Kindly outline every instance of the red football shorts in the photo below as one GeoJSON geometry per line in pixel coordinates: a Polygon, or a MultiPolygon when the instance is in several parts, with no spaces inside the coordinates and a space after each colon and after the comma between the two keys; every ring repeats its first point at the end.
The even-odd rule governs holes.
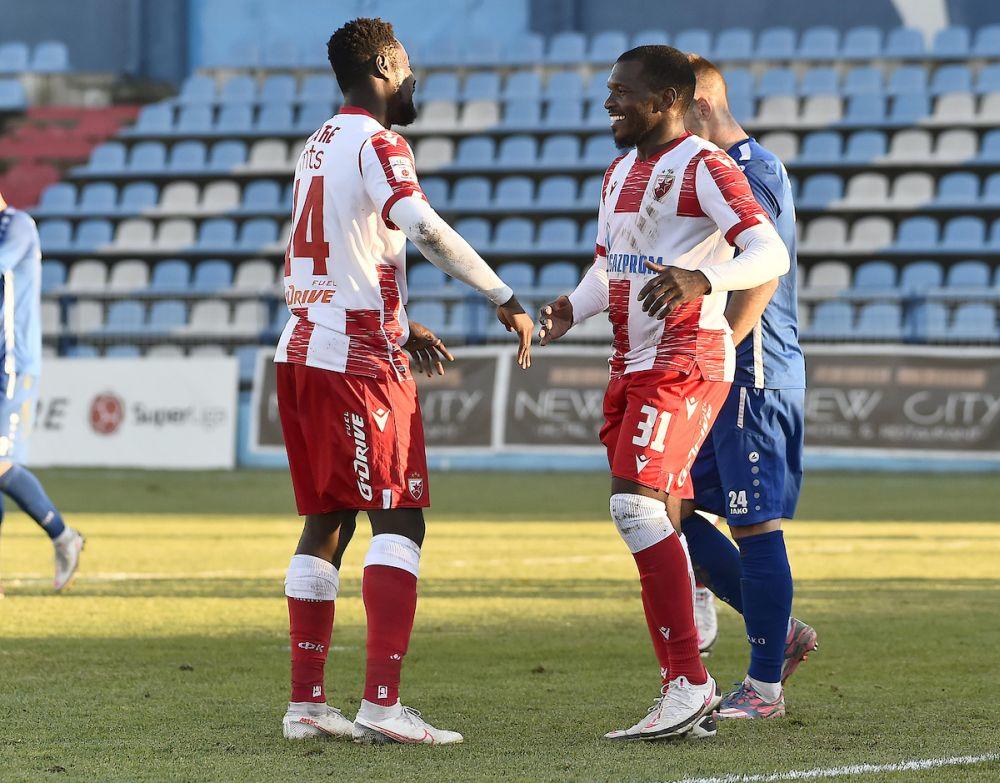
{"type": "Polygon", "coordinates": [[[292,363],[278,363],[276,367],[278,408],[299,515],[326,513],[346,509],[364,510],[430,506],[424,436],[415,381],[360,377],[292,363]]]}
{"type": "Polygon", "coordinates": [[[606,448],[612,475],[684,499],[693,499],[693,487],[688,473],[728,394],[731,383],[705,380],[696,367],[691,374],[662,370],[647,370],[626,374],[609,382],[603,405],[605,420],[599,437],[606,448]]]}

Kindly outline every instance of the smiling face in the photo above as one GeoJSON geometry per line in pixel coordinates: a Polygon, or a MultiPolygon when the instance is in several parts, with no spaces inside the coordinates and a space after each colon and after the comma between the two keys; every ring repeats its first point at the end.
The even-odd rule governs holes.
{"type": "Polygon", "coordinates": [[[409,62],[407,53],[402,44],[397,41],[389,64],[389,83],[391,91],[386,100],[389,125],[407,126],[417,119],[417,111],[414,101],[414,97],[416,81],[409,62]]]}
{"type": "Polygon", "coordinates": [[[615,63],[608,81],[609,95],[604,105],[610,116],[612,133],[616,145],[622,150],[637,146],[651,131],[663,121],[676,99],[676,90],[669,88],[662,93],[652,90],[643,75],[643,64],[637,61],[623,61],[615,63]]]}

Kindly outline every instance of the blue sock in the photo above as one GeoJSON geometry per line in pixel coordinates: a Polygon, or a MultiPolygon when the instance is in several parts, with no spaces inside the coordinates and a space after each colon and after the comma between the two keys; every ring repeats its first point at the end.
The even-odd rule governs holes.
{"type": "Polygon", "coordinates": [[[751,659],[748,673],[750,677],[768,683],[780,682],[787,633],[792,604],[793,584],[782,531],[779,530],[738,539],[742,569],[742,588],[745,624],[751,647],[751,659]]]}
{"type": "Polygon", "coordinates": [[[741,562],[739,550],[725,534],[703,517],[696,513],[682,520],[682,531],[686,539],[696,574],[715,595],[742,614],[743,610],[743,601],[741,581],[741,562]]]}
{"type": "Polygon", "coordinates": [[[23,511],[33,518],[46,532],[53,540],[64,531],[65,525],[60,514],[46,494],[40,482],[31,472],[22,466],[16,464],[0,477],[0,490],[16,501],[23,511]]]}

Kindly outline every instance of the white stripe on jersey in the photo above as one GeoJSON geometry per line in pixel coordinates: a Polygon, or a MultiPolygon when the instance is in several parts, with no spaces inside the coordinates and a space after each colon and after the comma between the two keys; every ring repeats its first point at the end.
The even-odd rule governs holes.
{"type": "Polygon", "coordinates": [[[4,309],[3,315],[5,356],[4,361],[4,371],[7,377],[7,382],[5,393],[8,400],[13,398],[16,386],[15,331],[14,302],[15,302],[14,275],[13,270],[6,270],[3,275],[4,309]]]}
{"type": "Polygon", "coordinates": [[[754,384],[755,388],[764,388],[763,342],[762,339],[762,320],[758,320],[753,329],[752,333],[753,337],[752,348],[754,375],[754,384]]]}

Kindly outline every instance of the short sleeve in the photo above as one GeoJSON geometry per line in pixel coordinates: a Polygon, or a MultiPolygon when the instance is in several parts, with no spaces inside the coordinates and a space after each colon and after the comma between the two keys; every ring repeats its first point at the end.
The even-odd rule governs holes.
{"type": "Polygon", "coordinates": [[[366,190],[379,211],[385,224],[394,231],[397,227],[389,219],[390,208],[400,199],[412,195],[424,196],[418,182],[413,154],[405,139],[394,131],[384,130],[373,135],[362,146],[359,158],[361,173],[366,190]]]}
{"type": "Polygon", "coordinates": [[[728,243],[733,245],[737,236],[745,230],[753,226],[770,222],[768,215],[758,202],[744,173],[728,154],[717,150],[703,156],[697,166],[695,188],[700,209],[717,224],[728,243]]]}
{"type": "Polygon", "coordinates": [[[765,168],[768,164],[762,163],[756,163],[752,161],[743,170],[751,189],[759,205],[764,209],[772,223],[776,222],[781,212],[780,197],[773,186],[781,186],[781,180],[765,168]]]}

